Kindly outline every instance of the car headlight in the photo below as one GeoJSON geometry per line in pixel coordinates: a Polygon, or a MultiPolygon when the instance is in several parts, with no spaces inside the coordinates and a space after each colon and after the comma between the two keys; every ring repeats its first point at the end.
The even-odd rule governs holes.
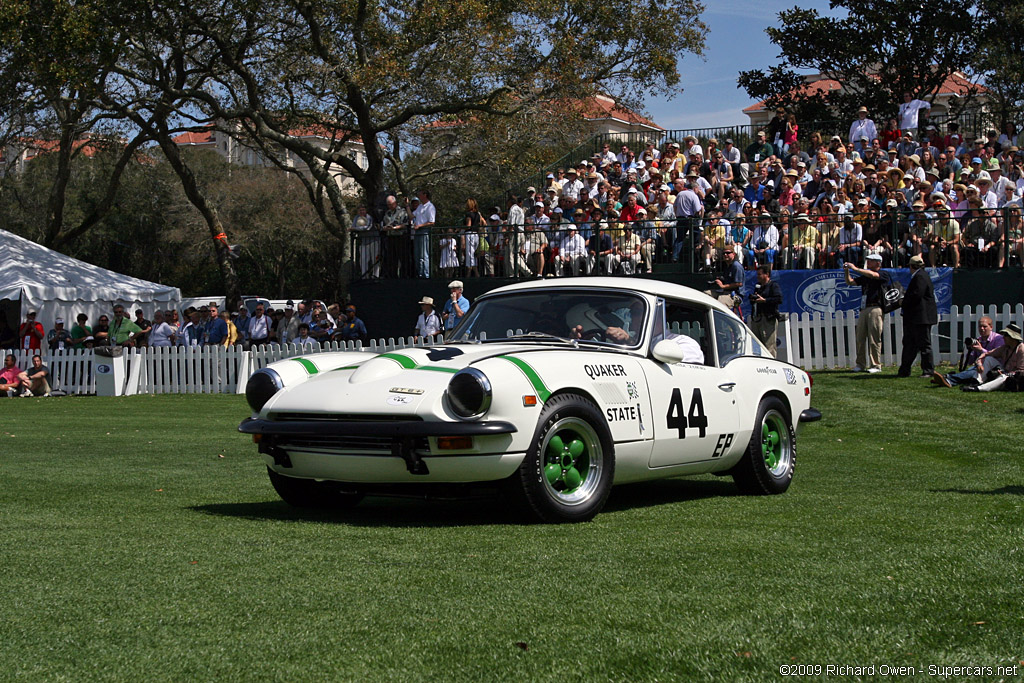
{"type": "Polygon", "coordinates": [[[280,375],[274,370],[269,368],[265,368],[252,373],[246,385],[245,395],[248,403],[254,412],[260,412],[265,404],[279,391],[285,387],[280,375]]]}
{"type": "Polygon", "coordinates": [[[485,374],[475,368],[466,368],[455,374],[449,383],[447,390],[448,403],[454,413],[463,419],[476,419],[486,413],[490,406],[492,397],[491,385],[485,374]]]}

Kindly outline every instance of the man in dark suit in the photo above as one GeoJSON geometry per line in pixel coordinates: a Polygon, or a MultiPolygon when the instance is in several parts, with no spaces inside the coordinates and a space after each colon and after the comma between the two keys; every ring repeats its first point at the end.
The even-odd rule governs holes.
{"type": "Polygon", "coordinates": [[[930,336],[931,327],[938,322],[937,309],[934,294],[934,288],[930,277],[924,267],[924,260],[919,254],[910,259],[911,279],[903,300],[902,311],[904,323],[902,360],[898,373],[898,377],[910,377],[911,368],[918,354],[921,354],[922,376],[931,376],[934,370],[930,336]]]}

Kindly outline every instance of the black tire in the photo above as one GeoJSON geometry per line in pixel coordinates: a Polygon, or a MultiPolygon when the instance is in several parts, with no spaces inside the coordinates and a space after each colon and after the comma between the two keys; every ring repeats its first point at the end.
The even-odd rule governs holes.
{"type": "Polygon", "coordinates": [[[753,432],[746,451],[732,471],[734,481],[742,493],[749,495],[766,495],[781,494],[787,490],[793,478],[796,458],[796,436],[789,410],[779,398],[769,396],[763,399],[759,406],[753,432]]]}
{"type": "Polygon", "coordinates": [[[614,446],[604,417],[593,402],[575,394],[562,394],[550,398],[542,410],[531,446],[519,468],[507,482],[511,494],[531,518],[548,523],[582,522],[591,520],[605,505],[614,479],[614,446]]]}
{"type": "Polygon", "coordinates": [[[342,484],[334,482],[326,482],[290,477],[280,474],[268,467],[267,471],[272,485],[282,500],[293,507],[309,509],[347,509],[355,506],[363,499],[364,494],[358,491],[342,490],[342,484]]]}

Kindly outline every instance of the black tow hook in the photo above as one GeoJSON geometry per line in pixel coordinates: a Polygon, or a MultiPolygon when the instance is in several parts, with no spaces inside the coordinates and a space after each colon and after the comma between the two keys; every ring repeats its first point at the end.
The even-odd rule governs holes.
{"type": "Polygon", "coordinates": [[[396,438],[392,442],[392,455],[401,458],[405,461],[407,469],[412,475],[428,475],[429,471],[427,465],[415,451],[413,446],[414,442],[413,437],[396,438]]]}
{"type": "Polygon", "coordinates": [[[270,455],[274,460],[276,466],[284,468],[289,468],[293,467],[290,457],[286,451],[270,442],[265,438],[259,443],[259,453],[270,455]]]}

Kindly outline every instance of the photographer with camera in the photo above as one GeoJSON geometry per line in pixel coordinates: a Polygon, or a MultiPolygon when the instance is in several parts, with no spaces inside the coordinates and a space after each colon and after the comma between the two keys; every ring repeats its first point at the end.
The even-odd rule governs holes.
{"type": "Polygon", "coordinates": [[[709,289],[704,292],[732,310],[742,319],[740,306],[741,300],[740,293],[745,281],[744,268],[737,262],[735,249],[733,244],[727,244],[724,248],[723,254],[725,259],[726,271],[720,278],[708,282],[709,289]]]}
{"type": "Polygon", "coordinates": [[[934,371],[931,384],[942,384],[948,387],[961,384],[974,385],[979,384],[979,373],[981,376],[997,367],[995,359],[990,356],[991,352],[1005,343],[1003,336],[994,332],[992,319],[986,315],[978,319],[978,338],[967,337],[964,341],[964,348],[959,368],[959,372],[944,374],[934,371]],[[984,356],[988,360],[984,362],[980,359],[984,356]]]}
{"type": "Polygon", "coordinates": [[[775,357],[778,326],[781,316],[778,310],[783,298],[780,285],[771,279],[771,267],[767,265],[760,265],[757,270],[757,282],[749,298],[751,305],[752,329],[755,335],[767,350],[775,357]]]}

